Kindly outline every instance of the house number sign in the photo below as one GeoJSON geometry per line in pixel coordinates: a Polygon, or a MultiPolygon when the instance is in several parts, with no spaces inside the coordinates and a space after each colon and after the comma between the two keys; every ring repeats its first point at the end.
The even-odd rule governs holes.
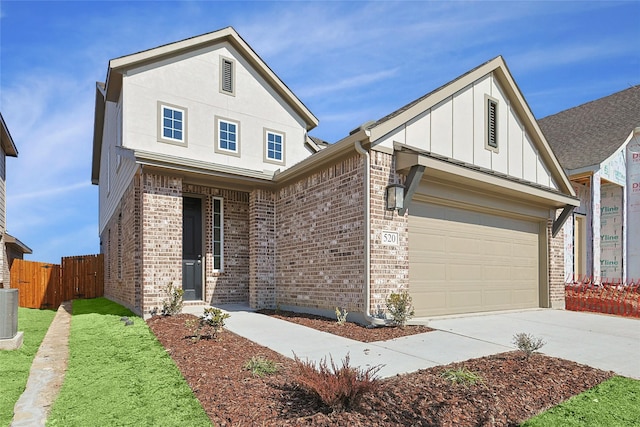
{"type": "Polygon", "coordinates": [[[386,231],[382,231],[382,244],[387,245],[394,246],[398,246],[399,241],[398,234],[397,232],[386,231]]]}

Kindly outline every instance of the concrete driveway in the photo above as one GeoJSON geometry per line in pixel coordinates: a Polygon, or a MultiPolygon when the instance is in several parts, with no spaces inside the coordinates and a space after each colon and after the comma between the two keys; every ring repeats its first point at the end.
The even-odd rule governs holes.
{"type": "Polygon", "coordinates": [[[514,347],[512,341],[515,334],[522,332],[542,338],[547,342],[539,351],[550,356],[566,359],[601,369],[613,371],[620,375],[640,379],[640,319],[629,318],[590,313],[548,309],[522,311],[457,317],[429,319],[429,326],[436,329],[469,338],[503,346],[514,347]]]}

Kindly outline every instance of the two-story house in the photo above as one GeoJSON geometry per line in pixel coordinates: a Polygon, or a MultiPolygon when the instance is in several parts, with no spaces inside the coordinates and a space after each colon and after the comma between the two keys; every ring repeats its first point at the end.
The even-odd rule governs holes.
{"type": "Polygon", "coordinates": [[[99,185],[101,251],[105,254],[105,295],[144,315],[161,305],[168,284],[184,288],[186,300],[215,304],[235,303],[329,314],[338,306],[347,308],[353,319],[375,323],[389,293],[407,288],[413,296],[417,316],[564,305],[562,237],[553,237],[578,200],[502,58],[497,57],[380,120],[359,126],[341,141],[328,145],[308,134],[319,121],[231,27],[111,60],[105,82],[96,84],[92,182],[99,185]]]}

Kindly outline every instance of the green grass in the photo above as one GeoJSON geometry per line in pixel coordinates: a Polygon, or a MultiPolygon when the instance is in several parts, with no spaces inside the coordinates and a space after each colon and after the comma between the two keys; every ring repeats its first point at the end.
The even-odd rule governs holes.
{"type": "Polygon", "coordinates": [[[0,426],[7,426],[11,423],[13,416],[13,408],[25,388],[32,362],[56,312],[52,310],[43,310],[23,308],[18,308],[18,330],[24,332],[23,346],[16,350],[0,351],[0,426]]]}
{"type": "Polygon", "coordinates": [[[70,360],[64,383],[47,422],[49,426],[212,426],[209,419],[174,363],[143,320],[121,306],[103,298],[90,300],[74,300],[70,340],[70,360]],[[128,327],[119,319],[123,316],[129,316],[135,323],[128,327]]]}
{"type": "Polygon", "coordinates": [[[628,378],[616,376],[581,394],[573,397],[565,402],[523,423],[521,427],[587,427],[591,426],[596,427],[606,426],[611,427],[623,427],[640,426],[640,381],[628,378]]]}

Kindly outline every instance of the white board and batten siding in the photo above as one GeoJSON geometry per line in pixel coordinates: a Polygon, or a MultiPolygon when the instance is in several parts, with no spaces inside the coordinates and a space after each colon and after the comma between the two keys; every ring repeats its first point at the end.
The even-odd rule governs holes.
{"type": "Polygon", "coordinates": [[[489,74],[469,85],[400,126],[373,144],[393,148],[394,142],[405,144],[431,153],[460,161],[553,189],[559,189],[534,143],[493,74],[489,74]],[[485,147],[486,126],[485,121],[486,95],[498,101],[497,135],[499,147],[497,152],[489,150],[485,147]]]}

